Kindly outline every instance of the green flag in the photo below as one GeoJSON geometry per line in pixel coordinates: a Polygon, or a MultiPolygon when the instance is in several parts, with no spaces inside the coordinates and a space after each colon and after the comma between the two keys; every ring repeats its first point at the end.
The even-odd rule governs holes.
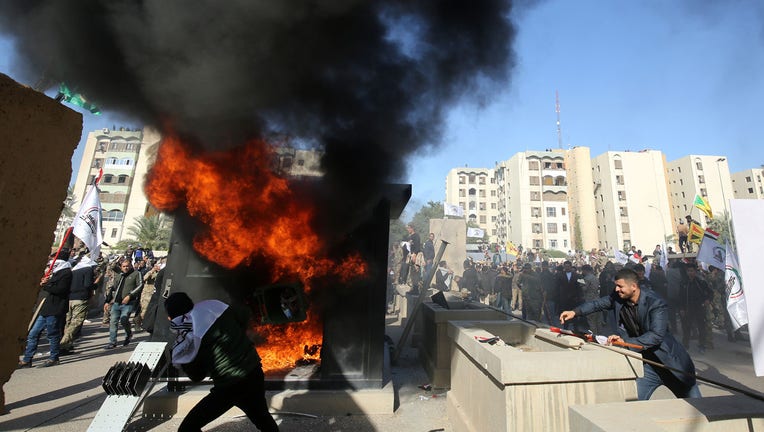
{"type": "Polygon", "coordinates": [[[101,113],[99,108],[94,104],[89,102],[82,94],[74,92],[65,84],[61,83],[59,87],[59,93],[56,100],[61,100],[83,108],[87,110],[96,115],[100,115],[101,113]]]}

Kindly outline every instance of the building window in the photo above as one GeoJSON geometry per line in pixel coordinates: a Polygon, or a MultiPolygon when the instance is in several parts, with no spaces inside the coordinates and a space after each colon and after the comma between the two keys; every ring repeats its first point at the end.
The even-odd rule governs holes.
{"type": "Polygon", "coordinates": [[[549,217],[556,217],[556,208],[554,207],[546,207],[546,216],[549,217]]]}
{"type": "Polygon", "coordinates": [[[105,152],[107,147],[108,143],[107,141],[103,141],[98,143],[98,151],[103,152],[105,152]]]}
{"type": "Polygon", "coordinates": [[[465,202],[461,201],[463,202],[459,202],[459,206],[463,209],[461,210],[466,210],[466,207],[465,202]]]}
{"type": "Polygon", "coordinates": [[[469,203],[469,210],[474,211],[476,208],[476,202],[472,201],[470,202],[469,203]]]}
{"type": "Polygon", "coordinates": [[[106,221],[113,221],[117,222],[122,221],[124,216],[122,211],[114,209],[105,213],[104,212],[103,220],[106,221]]]}
{"type": "Polygon", "coordinates": [[[625,217],[629,216],[628,215],[628,212],[626,207],[620,207],[620,216],[625,217]]]}
{"type": "Polygon", "coordinates": [[[496,196],[496,192],[495,190],[491,190],[491,197],[495,197],[496,196]]]}
{"type": "Polygon", "coordinates": [[[479,210],[484,211],[486,210],[486,204],[485,202],[481,202],[480,204],[479,202],[479,210]]]}
{"type": "Polygon", "coordinates": [[[106,159],[106,165],[116,165],[117,163],[117,158],[111,157],[106,159]]]}
{"type": "Polygon", "coordinates": [[[698,177],[698,181],[700,184],[704,184],[705,182],[705,180],[703,175],[699,175],[698,177]]]}
{"type": "Polygon", "coordinates": [[[479,217],[480,223],[481,224],[483,224],[483,226],[486,222],[486,216],[482,215],[479,217]]]}
{"type": "Polygon", "coordinates": [[[492,229],[492,235],[493,235],[495,236],[497,232],[496,229],[492,229]]]}
{"type": "Polygon", "coordinates": [[[303,160],[305,159],[298,159],[297,164],[297,165],[301,167],[304,166],[305,161],[303,160]]]}
{"type": "Polygon", "coordinates": [[[496,208],[497,210],[497,205],[494,201],[494,203],[491,203],[491,209],[495,210],[496,208]]]}
{"type": "Polygon", "coordinates": [[[557,248],[557,240],[555,239],[550,239],[549,242],[550,248],[554,248],[553,249],[557,248]]]}
{"type": "Polygon", "coordinates": [[[540,193],[536,191],[531,191],[530,193],[530,197],[531,201],[540,201],[540,193]]]}
{"type": "Polygon", "coordinates": [[[128,176],[126,175],[119,175],[117,181],[118,184],[123,184],[127,183],[128,176]]]}
{"type": "Polygon", "coordinates": [[[491,219],[491,221],[495,223],[497,221],[497,217],[496,216],[492,216],[491,219]]]}
{"type": "Polygon", "coordinates": [[[541,233],[542,231],[541,224],[539,223],[533,223],[532,226],[532,232],[536,234],[541,233]]]}
{"type": "Polygon", "coordinates": [[[615,159],[614,162],[614,168],[617,169],[622,169],[622,161],[619,159],[615,159]]]}
{"type": "Polygon", "coordinates": [[[753,179],[749,176],[746,176],[745,179],[746,182],[751,182],[752,180],[753,179]]]}
{"type": "Polygon", "coordinates": [[[700,191],[701,196],[703,197],[707,197],[707,190],[705,188],[701,188],[700,191]]]}
{"type": "Polygon", "coordinates": [[[103,176],[103,183],[108,184],[113,182],[114,176],[111,174],[107,174],[103,176]]]}
{"type": "Polygon", "coordinates": [[[485,190],[481,189],[480,191],[479,189],[479,196],[480,198],[484,198],[486,197],[485,190]]]}
{"type": "Polygon", "coordinates": [[[564,248],[567,248],[568,246],[568,240],[566,239],[563,240],[564,248]]]}
{"type": "Polygon", "coordinates": [[[681,179],[679,181],[681,186],[682,184],[683,186],[683,180],[681,179]]]}
{"type": "Polygon", "coordinates": [[[625,233],[629,233],[629,224],[627,223],[622,223],[622,232],[625,233]]]}
{"type": "Polygon", "coordinates": [[[111,142],[109,145],[109,150],[117,150],[118,146],[118,143],[116,142],[111,142]]]}
{"type": "Polygon", "coordinates": [[[543,185],[547,186],[551,186],[555,184],[554,179],[552,176],[544,176],[542,181],[543,185]]]}
{"type": "Polygon", "coordinates": [[[103,159],[99,158],[95,159],[94,159],[92,164],[91,167],[97,169],[102,167],[103,163],[103,159]]]}
{"type": "Polygon", "coordinates": [[[754,189],[752,188],[748,188],[748,192],[749,194],[753,194],[754,193],[754,189]]]}
{"type": "Polygon", "coordinates": [[[472,173],[468,175],[469,177],[469,182],[470,184],[474,184],[475,183],[476,175],[473,173],[472,173]]]}
{"type": "Polygon", "coordinates": [[[486,178],[482,176],[479,179],[479,184],[481,185],[485,185],[486,183],[486,178]]]}
{"type": "Polygon", "coordinates": [[[135,144],[133,143],[127,143],[125,146],[125,150],[131,151],[135,149],[135,144]]]}
{"type": "Polygon", "coordinates": [[[677,167],[677,172],[680,173],[681,173],[681,167],[677,167]]]}
{"type": "Polygon", "coordinates": [[[566,209],[565,207],[561,207],[561,215],[564,216],[566,215],[566,209]]]}
{"type": "Polygon", "coordinates": [[[697,160],[696,165],[697,170],[701,170],[702,172],[703,168],[702,162],[698,161],[697,160]]]}
{"type": "Polygon", "coordinates": [[[541,208],[539,207],[532,207],[531,209],[531,213],[532,217],[540,217],[541,212],[541,208]]]}
{"type": "Polygon", "coordinates": [[[616,184],[619,185],[624,185],[624,177],[621,175],[616,175],[616,184]]]}
{"type": "Polygon", "coordinates": [[[566,223],[562,223],[562,230],[563,232],[567,232],[567,225],[566,223]]]}
{"type": "Polygon", "coordinates": [[[547,232],[550,233],[557,233],[557,224],[555,223],[547,223],[547,232]]]}
{"type": "Polygon", "coordinates": [[[111,232],[111,236],[112,238],[116,238],[117,236],[118,229],[117,228],[113,228],[111,232]]]}
{"type": "Polygon", "coordinates": [[[464,189],[459,189],[459,197],[466,197],[466,190],[464,189]]]}
{"type": "Polygon", "coordinates": [[[529,179],[529,184],[533,186],[536,186],[540,184],[540,180],[538,176],[530,176],[529,179]]]}
{"type": "Polygon", "coordinates": [[[530,170],[538,170],[539,168],[539,162],[537,161],[528,161],[528,166],[530,170]]]}
{"type": "Polygon", "coordinates": [[[459,176],[459,184],[465,184],[466,182],[466,177],[464,176],[459,176]]]}
{"type": "Polygon", "coordinates": [[[617,192],[618,200],[620,201],[624,201],[626,199],[625,196],[625,192],[623,191],[619,191],[617,192]]]}
{"type": "Polygon", "coordinates": [[[683,198],[687,197],[685,196],[685,192],[681,192],[682,198],[683,198]]]}

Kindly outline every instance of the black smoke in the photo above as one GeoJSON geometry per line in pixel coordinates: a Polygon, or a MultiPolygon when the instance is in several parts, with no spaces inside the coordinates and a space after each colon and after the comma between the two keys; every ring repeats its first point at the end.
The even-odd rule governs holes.
{"type": "Polygon", "coordinates": [[[52,82],[66,82],[104,109],[122,112],[161,130],[168,125],[206,148],[239,144],[248,137],[288,137],[296,143],[315,146],[325,152],[322,162],[332,194],[346,201],[345,211],[373,195],[380,185],[403,178],[408,155],[437,147],[447,109],[460,101],[486,103],[499,88],[506,87],[515,58],[511,47],[516,33],[510,18],[511,0],[432,0],[410,1],[315,0],[221,1],[199,0],[80,0],[72,2],[32,0],[6,0],[0,3],[0,31],[12,34],[30,76],[44,76],[52,82]]]}

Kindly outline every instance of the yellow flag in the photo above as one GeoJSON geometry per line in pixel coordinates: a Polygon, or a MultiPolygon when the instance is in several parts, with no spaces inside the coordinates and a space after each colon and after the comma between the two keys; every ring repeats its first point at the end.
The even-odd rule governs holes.
{"type": "Polygon", "coordinates": [[[704,229],[694,222],[693,221],[690,225],[688,237],[688,242],[700,244],[704,236],[704,229]]]}
{"type": "Polygon", "coordinates": [[[519,251],[517,247],[510,241],[508,241],[506,245],[506,248],[507,254],[518,256],[519,255],[519,251]]]}
{"type": "Polygon", "coordinates": [[[704,212],[709,219],[713,219],[712,211],[710,205],[704,198],[699,195],[696,195],[693,205],[704,212]]]}

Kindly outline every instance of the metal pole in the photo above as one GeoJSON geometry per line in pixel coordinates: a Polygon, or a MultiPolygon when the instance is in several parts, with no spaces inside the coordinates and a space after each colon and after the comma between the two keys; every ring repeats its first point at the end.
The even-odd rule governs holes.
{"type": "Polygon", "coordinates": [[[392,358],[392,362],[396,362],[398,359],[402,351],[409,334],[412,329],[421,306],[429,292],[429,287],[433,277],[438,268],[436,264],[440,262],[445,251],[446,247],[449,243],[444,240],[442,240],[438,251],[433,261],[433,265],[432,267],[425,277],[424,283],[420,290],[416,303],[402,333],[400,340],[399,340],[392,358]]]}

